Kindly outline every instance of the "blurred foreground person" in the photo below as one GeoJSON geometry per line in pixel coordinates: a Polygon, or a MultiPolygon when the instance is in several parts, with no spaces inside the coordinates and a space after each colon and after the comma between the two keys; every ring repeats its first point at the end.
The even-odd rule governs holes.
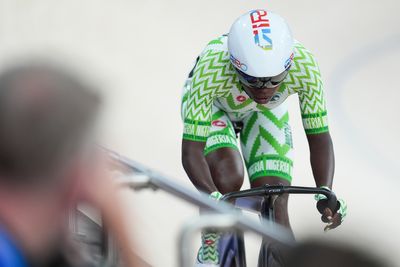
{"type": "Polygon", "coordinates": [[[132,245],[129,241],[116,194],[116,189],[109,176],[103,156],[89,143],[100,101],[99,97],[86,85],[64,70],[48,64],[29,63],[10,68],[0,73],[0,267],[88,266],[72,244],[68,228],[68,220],[69,212],[79,201],[84,200],[101,210],[105,221],[121,248],[124,261],[129,266],[140,266],[131,253],[132,245]]]}
{"type": "Polygon", "coordinates": [[[371,254],[345,244],[329,244],[325,242],[317,241],[309,241],[298,244],[295,248],[291,250],[287,256],[287,263],[284,267],[358,267],[388,267],[389,265],[376,258],[371,254]]]}

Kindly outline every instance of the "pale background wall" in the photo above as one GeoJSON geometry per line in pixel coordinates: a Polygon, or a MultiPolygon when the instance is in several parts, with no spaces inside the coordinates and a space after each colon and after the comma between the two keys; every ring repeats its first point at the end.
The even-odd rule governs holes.
{"type": "MultiPolygon", "coordinates": [[[[365,1],[328,0],[266,1],[221,0],[217,1],[165,0],[130,1],[126,0],[0,0],[0,65],[3,66],[15,56],[34,54],[50,54],[88,74],[101,86],[106,97],[102,139],[106,145],[175,178],[181,183],[191,186],[180,165],[180,148],[181,124],[179,114],[179,99],[182,85],[194,59],[210,39],[228,31],[230,25],[237,16],[251,9],[259,7],[272,9],[286,18],[296,37],[317,56],[325,83],[330,119],[330,128],[334,140],[337,164],[335,186],[338,195],[348,201],[349,215],[343,226],[327,235],[321,235],[322,227],[311,197],[293,197],[290,203],[291,222],[299,240],[311,235],[348,240],[370,248],[376,248],[392,261],[400,261],[399,244],[400,230],[397,226],[400,219],[397,194],[400,183],[398,170],[399,107],[397,101],[400,95],[396,78],[396,68],[400,59],[400,35],[398,11],[400,4],[397,0],[365,1]]],[[[176,266],[175,248],[176,234],[181,224],[189,217],[196,215],[195,209],[163,193],[144,192],[137,194],[128,193],[127,214],[131,214],[136,230],[133,235],[141,244],[141,255],[155,266],[176,266]]],[[[296,97],[289,98],[295,149],[295,164],[294,185],[313,185],[308,159],[308,148],[301,124],[296,97]]],[[[250,244],[250,250],[256,251],[256,244],[250,244]]],[[[255,262],[254,256],[248,260],[255,262]]]]}

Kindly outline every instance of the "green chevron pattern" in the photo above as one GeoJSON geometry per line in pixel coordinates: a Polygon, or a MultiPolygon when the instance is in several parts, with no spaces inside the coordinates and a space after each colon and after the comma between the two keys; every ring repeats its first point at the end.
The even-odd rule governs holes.
{"type": "MultiPolygon", "coordinates": [[[[253,127],[258,127],[258,133],[256,137],[252,136],[250,140],[252,139],[253,143],[252,142],[250,153],[245,155],[245,162],[248,170],[248,174],[251,181],[264,176],[276,176],[291,181],[292,166],[293,166],[292,160],[288,156],[288,152],[292,150],[291,135],[287,138],[285,138],[285,142],[282,144],[278,141],[277,137],[264,127],[255,122],[253,127]],[[262,145],[261,140],[265,141],[273,148],[271,150],[262,145]]],[[[283,134],[288,134],[282,128],[283,134]]]]}
{"type": "Polygon", "coordinates": [[[190,120],[197,121],[210,122],[211,118],[212,102],[215,97],[223,97],[228,95],[233,86],[238,84],[238,80],[232,66],[229,61],[229,56],[228,52],[220,51],[207,50],[201,57],[195,68],[190,90],[187,95],[187,105],[184,117],[190,120]]]}
{"type": "Polygon", "coordinates": [[[272,146],[275,150],[279,156],[285,156],[290,149],[291,149],[290,145],[289,145],[285,143],[281,145],[275,137],[268,131],[263,127],[261,126],[259,126],[260,136],[272,146]]]}
{"type": "Polygon", "coordinates": [[[202,235],[202,244],[199,250],[198,255],[197,257],[200,263],[213,264],[218,264],[219,260],[218,245],[220,237],[220,234],[214,233],[207,233],[203,232],[202,235]]]}
{"type": "Polygon", "coordinates": [[[189,119],[201,121],[210,121],[212,102],[215,97],[220,97],[227,96],[232,88],[238,81],[238,80],[232,66],[229,62],[229,56],[228,52],[207,50],[200,59],[195,69],[193,77],[191,89],[187,101],[187,113],[185,117],[189,119]]]}
{"type": "MultiPolygon", "coordinates": [[[[246,121],[245,127],[243,129],[241,133],[241,142],[245,145],[247,145],[249,137],[251,131],[255,131],[254,130],[253,128],[256,123],[258,119],[258,116],[263,116],[268,119],[268,121],[274,125],[279,129],[281,130],[285,127],[287,127],[289,119],[289,115],[287,111],[281,118],[279,118],[270,110],[267,109],[262,112],[254,112],[246,121]]],[[[269,138],[269,135],[273,136],[261,126],[258,127],[262,127],[257,131],[264,137],[264,139],[272,144],[277,144],[277,143],[278,142],[271,141],[269,141],[273,139],[269,138]],[[261,133],[265,133],[264,135],[261,133]]],[[[276,147],[276,149],[278,149],[278,145],[276,147]]]]}
{"type": "Polygon", "coordinates": [[[285,81],[285,85],[290,91],[298,93],[301,111],[303,118],[303,125],[307,134],[324,132],[328,131],[326,115],[326,105],[323,93],[323,85],[318,65],[314,58],[314,56],[299,43],[295,43],[295,56],[292,67],[286,80],[285,81]],[[308,115],[312,115],[312,117],[318,119],[312,119],[304,120],[308,115]]]}
{"type": "MultiPolygon", "coordinates": [[[[206,49],[204,53],[201,56],[195,68],[189,89],[184,95],[184,99],[186,107],[183,115],[185,120],[184,133],[184,138],[197,141],[205,141],[208,135],[208,131],[202,127],[197,126],[203,124],[210,125],[213,100],[217,97],[227,97],[234,86],[239,86],[239,82],[235,72],[229,60],[229,54],[227,51],[223,51],[211,49],[206,49]]],[[[221,43],[221,37],[211,42],[211,45],[215,45],[221,43]]]]}
{"type": "Polygon", "coordinates": [[[260,112],[254,112],[245,118],[243,128],[240,135],[243,154],[247,168],[250,180],[253,181],[259,177],[268,176],[276,176],[291,181],[292,163],[290,151],[292,150],[292,142],[291,133],[289,125],[289,115],[285,107],[279,107],[278,110],[267,110],[260,112]]]}
{"type": "Polygon", "coordinates": [[[222,45],[223,43],[222,39],[226,36],[223,36],[225,35],[221,36],[220,37],[213,40],[208,43],[208,45],[222,45]]]}
{"type": "Polygon", "coordinates": [[[261,114],[267,118],[272,122],[273,122],[275,126],[276,126],[280,129],[281,129],[285,126],[289,119],[289,115],[287,111],[279,120],[272,111],[271,113],[271,110],[265,109],[261,114]]]}
{"type": "MultiPolygon", "coordinates": [[[[239,95],[243,95],[243,91],[229,58],[229,54],[227,50],[227,36],[222,36],[211,41],[202,53],[193,73],[193,77],[188,81],[183,99],[184,105],[182,114],[184,119],[184,138],[187,139],[201,141],[206,141],[209,134],[208,129],[212,119],[212,106],[216,99],[223,111],[230,113],[231,118],[242,118],[250,112],[255,111],[265,112],[280,105],[291,94],[298,94],[303,122],[303,126],[307,134],[315,134],[328,131],[328,126],[325,101],[323,91],[323,85],[318,65],[312,54],[300,43],[296,42],[294,49],[295,55],[292,66],[287,77],[278,92],[283,96],[273,103],[262,105],[257,104],[252,100],[248,98],[242,102],[237,100],[239,95]]],[[[242,133],[244,138],[242,142],[246,143],[246,135],[242,133]]],[[[284,126],[275,120],[277,125],[284,126]]],[[[272,122],[275,118],[269,118],[272,122]]]]}
{"type": "Polygon", "coordinates": [[[291,145],[289,144],[283,143],[285,144],[280,144],[276,138],[270,132],[260,125],[259,126],[258,125],[259,129],[258,129],[260,134],[257,136],[252,146],[252,148],[250,154],[248,158],[248,162],[254,162],[257,155],[257,153],[261,146],[261,138],[265,140],[265,141],[269,143],[279,156],[286,156],[287,152],[291,149],[291,145]]]}
{"type": "MultiPolygon", "coordinates": [[[[220,237],[220,233],[215,232],[211,231],[203,231],[201,236],[202,240],[202,244],[198,253],[198,260],[200,263],[213,264],[218,264],[219,260],[218,245],[220,237]]],[[[217,191],[210,193],[209,198],[218,201],[224,196],[219,192],[217,191]]]]}
{"type": "Polygon", "coordinates": [[[235,102],[233,98],[232,94],[231,94],[226,98],[228,106],[233,110],[240,110],[252,103],[253,103],[253,100],[249,98],[247,98],[244,102],[237,104],[235,102]]]}

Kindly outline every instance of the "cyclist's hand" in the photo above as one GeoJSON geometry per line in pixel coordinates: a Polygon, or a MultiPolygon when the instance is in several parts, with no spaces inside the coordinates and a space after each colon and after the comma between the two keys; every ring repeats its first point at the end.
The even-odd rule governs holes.
{"type": "MultiPolygon", "coordinates": [[[[336,210],[331,210],[327,205],[327,201],[325,196],[320,194],[315,195],[315,197],[317,201],[317,208],[322,215],[321,220],[327,224],[324,229],[324,231],[327,231],[335,228],[342,224],[343,221],[346,215],[347,209],[347,205],[344,200],[340,199],[337,201],[337,205],[335,209],[336,210]]],[[[323,188],[330,189],[326,187],[325,187],[323,188]]]]}
{"type": "Polygon", "coordinates": [[[209,196],[209,198],[213,199],[217,201],[219,201],[223,196],[223,194],[219,193],[221,192],[216,191],[212,192],[209,196]]]}
{"type": "Polygon", "coordinates": [[[341,214],[337,212],[334,215],[330,208],[326,207],[323,212],[322,215],[321,220],[328,224],[324,227],[324,231],[327,231],[335,228],[342,224],[342,216],[341,214]]]}

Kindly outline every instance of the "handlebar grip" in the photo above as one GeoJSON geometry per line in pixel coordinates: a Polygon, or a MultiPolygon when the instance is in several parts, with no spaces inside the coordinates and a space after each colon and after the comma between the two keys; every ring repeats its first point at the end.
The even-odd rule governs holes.
{"type": "Polygon", "coordinates": [[[339,204],[340,205],[337,200],[337,198],[334,192],[327,190],[325,190],[327,191],[323,194],[328,198],[320,200],[317,203],[317,208],[320,213],[323,214],[324,210],[328,207],[334,214],[339,208],[339,204]]]}
{"type": "Polygon", "coordinates": [[[327,199],[328,203],[327,204],[330,209],[334,212],[336,212],[337,208],[338,209],[337,205],[338,206],[337,198],[334,192],[330,192],[330,196],[327,199]]]}

